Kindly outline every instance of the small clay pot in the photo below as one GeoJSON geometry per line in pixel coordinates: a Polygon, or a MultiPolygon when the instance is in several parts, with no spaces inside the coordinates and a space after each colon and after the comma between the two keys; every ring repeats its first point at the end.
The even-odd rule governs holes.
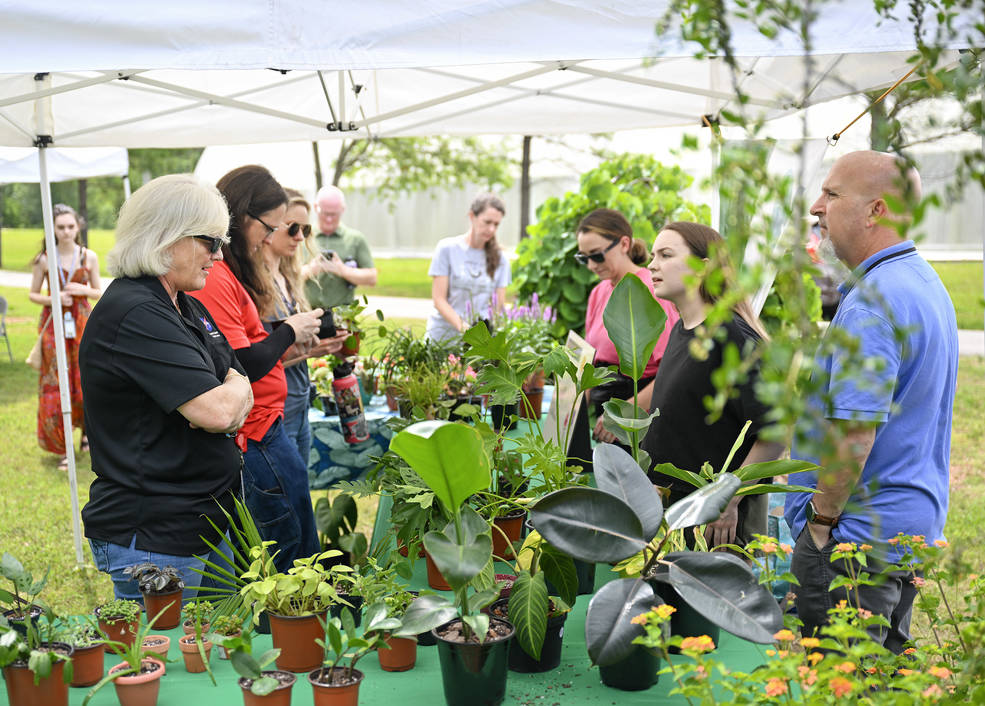
{"type": "MultiPolygon", "coordinates": [[[[121,676],[113,680],[119,702],[123,706],[154,706],[157,702],[161,678],[165,672],[163,664],[155,660],[148,659],[142,661],[142,669],[140,673],[121,676]]],[[[129,667],[126,663],[121,663],[111,668],[109,673],[113,673],[129,667]]]]}
{"type": "Polygon", "coordinates": [[[71,687],[87,687],[96,684],[104,676],[104,662],[105,646],[102,642],[85,647],[76,647],[72,656],[73,674],[71,687]]]}
{"type": "Polygon", "coordinates": [[[308,680],[312,688],[315,706],[358,706],[358,689],[365,675],[358,669],[352,669],[353,681],[337,685],[332,683],[332,677],[336,671],[342,672],[344,668],[337,668],[323,669],[319,668],[308,673],[308,680]],[[324,676],[327,680],[319,681],[324,676]]]}
{"type": "MultiPolygon", "coordinates": [[[[185,620],[182,624],[183,632],[187,635],[195,635],[195,625],[193,621],[189,620],[185,620]]],[[[202,624],[201,629],[202,634],[205,635],[209,631],[211,623],[206,622],[202,624]]]]}
{"type": "Polygon", "coordinates": [[[271,692],[261,697],[251,692],[252,680],[241,678],[237,682],[243,691],[244,706],[290,706],[292,688],[296,681],[296,676],[289,672],[278,670],[264,670],[262,675],[278,679],[279,685],[271,692]]]}
{"type": "MultiPolygon", "coordinates": [[[[205,664],[199,651],[198,645],[193,635],[187,635],[179,639],[178,644],[185,662],[186,670],[191,673],[198,673],[206,671],[205,664]]],[[[203,639],[202,644],[204,648],[206,659],[210,658],[213,645],[210,641],[203,639]]]]}
{"type": "Polygon", "coordinates": [[[161,656],[160,661],[162,665],[166,665],[166,661],[169,651],[171,640],[170,636],[159,634],[152,634],[146,636],[141,644],[145,650],[161,656]]]}
{"type": "Polygon", "coordinates": [[[408,638],[388,636],[384,640],[390,649],[381,649],[377,651],[381,668],[385,671],[396,672],[406,671],[412,669],[416,662],[417,641],[413,638],[408,638]]]}
{"type": "Polygon", "coordinates": [[[444,591],[450,591],[451,587],[447,582],[431,558],[430,554],[426,553],[426,561],[428,584],[432,589],[444,591]]]}
{"type": "Polygon", "coordinates": [[[148,621],[159,615],[154,625],[154,629],[167,630],[175,628],[181,621],[181,609],[182,589],[166,593],[143,593],[144,606],[148,621]]]}

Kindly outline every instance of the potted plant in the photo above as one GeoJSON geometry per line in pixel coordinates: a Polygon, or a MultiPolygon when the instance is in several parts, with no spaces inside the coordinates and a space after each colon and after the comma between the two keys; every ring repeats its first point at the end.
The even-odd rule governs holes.
{"type": "Polygon", "coordinates": [[[6,686],[9,703],[13,706],[24,704],[51,706],[68,706],[68,685],[72,678],[71,657],[73,648],[67,643],[41,641],[38,633],[31,629],[26,637],[11,627],[5,619],[0,626],[0,666],[6,686]]]}
{"type": "Polygon", "coordinates": [[[222,640],[217,640],[210,637],[210,641],[219,646],[219,654],[221,659],[229,659],[230,655],[225,645],[225,639],[239,637],[242,633],[242,620],[237,615],[223,615],[215,618],[212,622],[210,628],[213,635],[221,636],[222,640]]]}
{"type": "Polygon", "coordinates": [[[166,657],[143,648],[143,642],[155,625],[159,614],[151,618],[146,625],[140,628],[132,641],[124,642],[110,639],[104,634],[106,646],[123,661],[112,667],[109,671],[86,695],[82,706],[86,706],[97,692],[110,682],[114,683],[120,706],[154,706],[157,701],[160,685],[160,679],[164,674],[166,657]]]}
{"type": "Polygon", "coordinates": [[[291,692],[296,679],[295,675],[287,671],[275,670],[264,670],[264,667],[274,662],[281,652],[276,648],[267,650],[258,657],[253,656],[251,639],[249,633],[242,633],[234,635],[225,635],[215,632],[210,638],[228,652],[231,665],[240,676],[238,684],[242,690],[245,706],[288,706],[291,702],[291,692]]]}
{"type": "MultiPolygon", "coordinates": [[[[383,637],[388,649],[381,649],[377,652],[381,668],[385,671],[406,671],[412,669],[416,663],[417,643],[417,636],[409,636],[401,637],[388,632],[383,637]]],[[[402,622],[407,610],[417,594],[408,590],[399,588],[388,592],[383,601],[387,611],[387,615],[402,622]]]]}
{"type": "Polygon", "coordinates": [[[141,607],[136,601],[125,599],[117,599],[97,607],[94,611],[98,624],[100,632],[106,635],[108,639],[130,644],[134,642],[139,627],[141,607]]]}
{"type": "Polygon", "coordinates": [[[73,646],[72,662],[73,674],[71,681],[71,687],[88,687],[97,683],[104,676],[104,662],[105,646],[97,628],[90,624],[82,623],[73,625],[62,634],[61,640],[73,646]]]}
{"type": "Polygon", "coordinates": [[[210,622],[215,611],[215,605],[210,601],[197,598],[188,602],[182,609],[181,614],[183,619],[182,624],[183,631],[187,634],[192,634],[196,633],[201,634],[208,631],[210,626],[210,622]]]}
{"type": "Polygon", "coordinates": [[[279,669],[295,672],[307,672],[321,664],[322,655],[314,640],[325,637],[320,622],[331,605],[340,601],[332,580],[337,574],[350,571],[350,567],[341,564],[327,568],[321,563],[340,554],[337,550],[330,550],[308,557],[296,559],[293,566],[286,573],[274,572],[273,558],[261,548],[253,548],[253,564],[242,576],[245,583],[239,591],[246,602],[253,606],[253,622],[258,622],[261,611],[266,610],[270,622],[273,646],[282,649],[276,663],[279,669]]]}
{"type": "Polygon", "coordinates": [[[307,361],[311,381],[315,386],[317,395],[321,403],[323,412],[327,415],[334,415],[339,413],[334,399],[332,385],[334,378],[333,371],[334,361],[338,360],[333,356],[330,355],[318,358],[312,358],[307,361]]]}
{"type": "Polygon", "coordinates": [[[354,667],[359,659],[373,649],[387,648],[383,636],[385,632],[395,630],[400,627],[400,621],[387,615],[386,605],[377,602],[367,608],[362,634],[358,633],[351,613],[345,608],[340,618],[333,617],[322,623],[325,637],[316,640],[323,651],[322,667],[311,670],[307,677],[313,689],[315,706],[341,706],[358,704],[358,688],[365,675],[354,667]],[[341,662],[346,656],[350,657],[348,665],[342,667],[341,662]]]}
{"type": "Polygon", "coordinates": [[[497,597],[498,590],[492,579],[492,542],[489,524],[467,503],[470,497],[490,485],[489,461],[482,438],[474,428],[461,423],[431,421],[412,424],[394,437],[390,447],[406,460],[430,488],[453,518],[441,531],[432,530],[423,537],[424,546],[454,591],[452,601],[443,596],[421,596],[414,600],[407,610],[398,636],[409,636],[430,628],[437,639],[447,704],[473,704],[476,694],[482,694],[487,703],[499,703],[505,695],[509,640],[514,631],[509,623],[486,615],[480,611],[497,597]]]}
{"type": "Polygon", "coordinates": [[[21,562],[5,551],[0,562],[0,576],[10,581],[11,591],[0,588],[0,605],[4,606],[3,617],[7,619],[12,627],[26,637],[30,626],[44,613],[44,606],[34,603],[47,583],[48,572],[40,579],[35,581],[32,573],[23,566],[21,562]]]}
{"type": "MultiPolygon", "coordinates": [[[[364,295],[346,304],[339,305],[333,308],[333,315],[337,328],[347,330],[350,335],[344,342],[338,354],[342,358],[357,355],[360,347],[360,339],[363,333],[363,326],[361,320],[361,315],[368,305],[368,298],[364,295]]],[[[378,320],[383,321],[382,312],[377,311],[378,320]]]]}
{"type": "MultiPolygon", "coordinates": [[[[514,343],[518,351],[540,359],[546,357],[556,343],[553,330],[556,317],[550,306],[541,309],[536,293],[528,305],[515,304],[495,314],[493,318],[493,331],[504,332],[514,343]]],[[[521,386],[522,395],[518,411],[520,417],[540,420],[544,388],[545,372],[542,367],[534,367],[523,379],[521,386]]]]}
{"type": "Polygon", "coordinates": [[[358,507],[351,494],[342,491],[333,500],[326,496],[320,497],[315,504],[314,510],[316,525],[323,551],[336,550],[340,553],[335,558],[335,562],[353,566],[362,562],[368,552],[368,543],[365,534],[356,531],[358,520],[358,507]]]}
{"type": "Polygon", "coordinates": [[[167,635],[161,634],[148,634],[143,639],[141,644],[145,652],[160,656],[160,660],[164,663],[168,661],[168,656],[170,649],[171,638],[167,635]]]}
{"type": "Polygon", "coordinates": [[[144,607],[149,615],[156,615],[163,612],[157,628],[167,630],[177,627],[180,621],[181,611],[181,596],[185,583],[179,570],[172,566],[159,567],[153,563],[146,562],[123,569],[123,573],[137,582],[144,599],[144,607]]]}

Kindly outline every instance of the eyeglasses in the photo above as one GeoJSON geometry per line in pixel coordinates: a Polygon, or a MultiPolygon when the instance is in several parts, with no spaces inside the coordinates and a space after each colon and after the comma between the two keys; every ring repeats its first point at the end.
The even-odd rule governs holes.
{"type": "Polygon", "coordinates": [[[203,235],[194,235],[193,238],[201,240],[208,243],[209,252],[214,255],[220,250],[224,243],[223,239],[218,237],[203,235]]]}
{"type": "Polygon", "coordinates": [[[268,237],[278,229],[271,226],[265,222],[257,216],[247,211],[247,215],[260,223],[267,229],[266,237],[268,237]]]}
{"type": "Polygon", "coordinates": [[[578,252],[574,253],[574,258],[580,265],[587,265],[589,260],[593,261],[597,264],[602,264],[605,260],[605,255],[617,245],[621,242],[621,239],[612,241],[610,245],[600,252],[590,253],[586,253],[578,252]]]}
{"type": "Polygon", "coordinates": [[[309,237],[311,232],[311,225],[309,224],[292,223],[287,230],[289,237],[295,237],[300,230],[303,234],[305,238],[309,237]]]}

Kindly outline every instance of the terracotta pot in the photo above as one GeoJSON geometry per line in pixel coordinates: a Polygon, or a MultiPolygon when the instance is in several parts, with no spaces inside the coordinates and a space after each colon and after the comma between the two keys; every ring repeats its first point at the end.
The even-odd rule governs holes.
{"type": "Polygon", "coordinates": [[[431,558],[430,554],[425,554],[426,561],[428,584],[432,589],[444,591],[450,591],[451,587],[447,582],[431,558]]]}
{"type": "Polygon", "coordinates": [[[299,673],[308,672],[322,664],[324,650],[316,644],[315,638],[325,640],[325,633],[319,620],[325,621],[326,617],[325,611],[317,615],[311,614],[300,616],[285,616],[269,613],[273,647],[282,649],[276,661],[278,669],[299,673]]]}
{"type": "Polygon", "coordinates": [[[73,668],[72,687],[87,687],[96,684],[104,676],[104,662],[105,646],[100,643],[86,647],[75,647],[72,659],[73,668]]]}
{"type": "Polygon", "coordinates": [[[154,629],[167,630],[175,628],[181,621],[181,605],[182,589],[161,594],[149,593],[143,593],[144,606],[148,621],[161,613],[154,625],[154,629]]]}
{"type": "Polygon", "coordinates": [[[494,556],[506,559],[513,559],[515,555],[512,543],[517,541],[521,538],[526,517],[526,511],[521,508],[515,508],[507,514],[493,519],[494,528],[492,530],[493,552],[494,556]]]}
{"type": "Polygon", "coordinates": [[[243,684],[249,680],[241,678],[237,681],[243,692],[244,706],[290,706],[291,702],[292,688],[296,680],[295,675],[289,672],[277,670],[266,670],[261,673],[266,676],[282,675],[286,680],[268,694],[261,696],[252,693],[249,686],[243,684]]]}
{"type": "Polygon", "coordinates": [[[539,419],[541,415],[544,385],[544,371],[541,369],[529,376],[522,386],[523,397],[527,398],[525,403],[522,399],[519,405],[518,415],[524,418],[539,419]]]}
{"type": "Polygon", "coordinates": [[[142,644],[145,650],[161,655],[160,663],[164,666],[168,655],[171,641],[170,637],[166,635],[156,634],[152,634],[145,637],[142,644]]]}
{"type": "MultiPolygon", "coordinates": [[[[229,653],[227,649],[223,646],[219,644],[218,649],[220,659],[229,660],[229,653]]],[[[242,631],[238,631],[233,634],[224,636],[225,637],[239,637],[242,633],[242,631]]]]}
{"type": "MultiPolygon", "coordinates": [[[[182,624],[183,632],[187,635],[193,635],[195,632],[195,627],[194,622],[189,620],[185,620],[182,624]]],[[[202,624],[201,631],[204,636],[209,630],[211,623],[207,622],[202,624]]]]}
{"type": "MultiPolygon", "coordinates": [[[[206,671],[205,664],[199,651],[199,648],[194,636],[187,635],[179,639],[178,645],[184,659],[186,670],[190,673],[198,673],[206,671]]],[[[206,659],[210,658],[213,645],[210,641],[203,639],[202,643],[204,648],[206,659]]]]}
{"type": "Polygon", "coordinates": [[[109,639],[121,642],[129,646],[135,642],[140,620],[140,614],[139,610],[134,620],[130,622],[118,621],[110,622],[103,619],[99,614],[101,607],[96,608],[96,616],[98,620],[99,629],[106,634],[109,639]]]}
{"type": "Polygon", "coordinates": [[[415,639],[389,636],[384,639],[390,649],[381,649],[377,651],[381,668],[385,671],[396,672],[411,670],[416,662],[417,643],[415,639]]]}
{"type": "Polygon", "coordinates": [[[394,412],[398,411],[398,404],[397,399],[391,388],[387,388],[385,391],[386,400],[389,411],[394,412]]]}
{"type": "Polygon", "coordinates": [[[361,671],[356,669],[352,670],[352,674],[355,679],[353,683],[337,686],[317,681],[324,670],[327,675],[335,670],[329,670],[315,669],[308,674],[308,680],[312,687],[314,699],[314,706],[358,706],[358,690],[364,675],[361,671]]]}
{"type": "MultiPolygon", "coordinates": [[[[114,682],[118,700],[122,706],[156,706],[160,685],[160,680],[164,673],[163,665],[155,660],[143,660],[142,665],[154,665],[153,671],[146,672],[118,677],[114,682]]],[[[127,668],[126,662],[111,667],[110,672],[111,673],[127,668]]]]}
{"type": "Polygon", "coordinates": [[[344,342],[342,347],[339,352],[339,356],[346,357],[357,355],[360,347],[360,340],[361,332],[357,331],[352,333],[344,342]]]}
{"type": "MultiPolygon", "coordinates": [[[[68,706],[68,685],[64,680],[65,660],[58,660],[53,664],[51,673],[48,677],[40,679],[38,685],[34,684],[34,674],[26,664],[15,663],[3,668],[3,674],[10,706],[68,706]]],[[[73,652],[72,647],[64,643],[53,643],[46,646],[70,657],[73,652]]]]}

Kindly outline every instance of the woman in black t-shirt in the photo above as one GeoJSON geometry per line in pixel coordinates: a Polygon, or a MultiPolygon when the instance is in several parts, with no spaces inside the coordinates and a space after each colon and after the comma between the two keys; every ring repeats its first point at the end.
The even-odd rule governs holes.
{"type": "MultiPolygon", "coordinates": [[[[724,290],[729,288],[726,254],[722,237],[711,227],[689,222],[677,222],[666,224],[654,241],[650,266],[655,296],[672,301],[681,317],[673,328],[654,382],[651,405],[659,410],[642,443],[654,464],[670,463],[679,468],[697,472],[706,461],[720,472],[736,439],[747,420],[752,422],[744,441],[728,467],[731,472],[747,464],[777,459],[784,449],[781,444],[759,440],[758,433],[766,424],[767,408],[757,400],[753,389],[758,373],[755,365],[725,404],[720,416],[711,422],[704,400],[715,395],[712,373],[721,367],[724,351],[733,344],[744,357],[767,335],[747,301],[741,299],[733,308],[733,317],[718,325],[704,359],[693,358],[691,350],[698,328],[705,324],[709,307],[717,298],[703,282],[699,287],[686,284],[686,278],[695,274],[687,261],[694,256],[725,270],[724,290]]],[[[729,543],[746,544],[754,533],[766,533],[767,495],[733,497],[717,522],[709,523],[704,535],[711,546],[729,543]]],[[[692,485],[653,471],[650,478],[656,483],[670,486],[672,503],[696,489],[692,485]]]]}

